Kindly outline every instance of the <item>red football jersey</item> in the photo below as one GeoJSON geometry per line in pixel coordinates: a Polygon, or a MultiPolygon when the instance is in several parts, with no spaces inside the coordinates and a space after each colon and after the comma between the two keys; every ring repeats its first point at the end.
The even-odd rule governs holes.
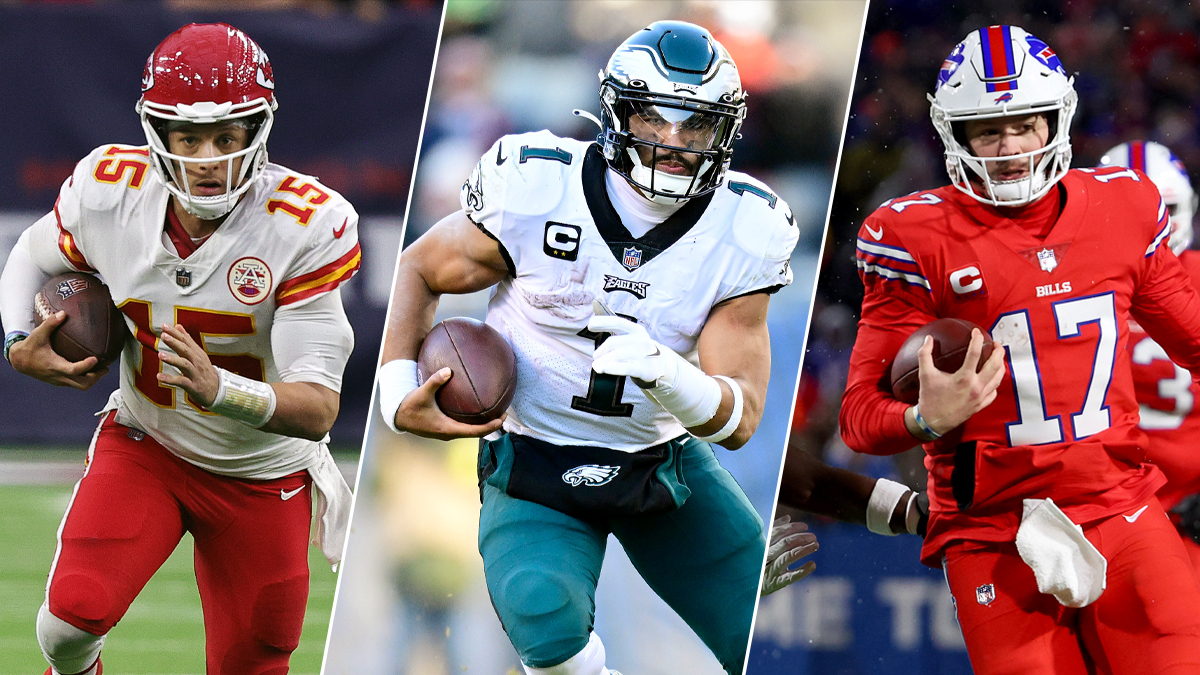
{"type": "Polygon", "coordinates": [[[905,406],[890,395],[888,369],[901,344],[915,329],[937,318],[952,317],[972,321],[1004,343],[1006,372],[994,402],[941,440],[925,445],[932,513],[922,556],[925,563],[938,565],[942,548],[952,540],[1013,541],[1022,514],[1022,499],[1050,497],[1078,524],[1109,516],[1145,502],[1165,481],[1158,469],[1146,462],[1146,437],[1138,428],[1138,409],[1127,350],[1130,313],[1182,365],[1200,374],[1200,298],[1177,259],[1164,244],[1171,226],[1158,192],[1145,175],[1125,167],[1073,170],[1062,181],[1065,199],[1060,216],[1043,241],[1000,213],[951,187],[909,195],[887,202],[865,221],[858,236],[857,259],[866,294],[840,419],[846,444],[861,452],[890,455],[917,444],[902,422],[905,406]]]}
{"type": "MultiPolygon", "coordinates": [[[[1170,509],[1184,497],[1200,491],[1200,387],[1189,372],[1171,361],[1161,346],[1146,334],[1139,324],[1130,325],[1129,349],[1136,396],[1140,406],[1141,420],[1139,426],[1149,436],[1148,459],[1162,470],[1168,481],[1157,493],[1165,509],[1170,509]]],[[[1178,256],[1196,288],[1200,288],[1200,251],[1188,250],[1178,256]]]]}

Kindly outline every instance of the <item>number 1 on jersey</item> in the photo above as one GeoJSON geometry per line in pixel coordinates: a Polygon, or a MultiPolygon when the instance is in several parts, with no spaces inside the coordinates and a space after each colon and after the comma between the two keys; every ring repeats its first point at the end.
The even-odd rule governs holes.
{"type": "MultiPolygon", "coordinates": [[[[571,408],[599,416],[614,417],[631,417],[633,410],[633,404],[621,403],[626,377],[596,373],[594,370],[590,370],[587,396],[572,396],[571,408]]],[[[577,335],[594,341],[596,349],[612,334],[605,332],[597,333],[584,328],[577,335]]]]}

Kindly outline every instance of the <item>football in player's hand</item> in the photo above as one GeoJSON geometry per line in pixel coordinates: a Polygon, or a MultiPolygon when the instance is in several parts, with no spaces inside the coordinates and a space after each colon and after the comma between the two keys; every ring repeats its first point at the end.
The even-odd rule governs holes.
{"type": "Polygon", "coordinates": [[[983,337],[983,345],[977,368],[977,372],[992,352],[993,342],[988,332],[969,321],[951,318],[942,318],[929,323],[913,332],[900,347],[890,370],[892,392],[895,397],[905,403],[916,404],[919,396],[918,353],[924,342],[926,336],[933,336],[933,362],[938,369],[944,372],[955,372],[962,367],[970,344],[972,329],[979,329],[983,337]]]}
{"type": "Polygon", "coordinates": [[[513,399],[516,381],[516,359],[511,346],[496,330],[477,320],[466,318],[452,318],[435,325],[422,344],[418,358],[418,378],[422,382],[445,366],[451,368],[453,375],[436,393],[435,399],[439,407],[447,416],[462,423],[478,425],[498,418],[505,412],[513,399]]]}
{"type": "Polygon", "coordinates": [[[50,336],[51,345],[55,352],[69,361],[76,362],[91,356],[97,357],[98,363],[94,370],[106,368],[118,359],[128,336],[127,328],[122,314],[113,303],[108,287],[93,275],[73,272],[56,276],[48,280],[34,297],[34,308],[40,322],[60,311],[66,311],[66,319],[50,336]]]}

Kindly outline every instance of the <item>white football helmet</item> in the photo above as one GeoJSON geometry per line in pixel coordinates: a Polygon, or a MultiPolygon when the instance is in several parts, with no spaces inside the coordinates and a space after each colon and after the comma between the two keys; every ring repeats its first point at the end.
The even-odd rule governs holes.
{"type": "Polygon", "coordinates": [[[745,98],[737,68],[725,48],[704,29],[691,23],[661,20],[634,34],[619,46],[600,75],[601,123],[602,131],[598,139],[609,165],[656,203],[672,204],[711,192],[720,184],[731,160],[732,146],[745,116],[745,98]],[[654,168],[673,157],[682,163],[695,163],[688,173],[671,173],[654,168]],[[631,119],[636,117],[641,129],[638,136],[631,129],[631,119]],[[639,153],[639,148],[650,150],[648,166],[639,153]],[[687,146],[664,142],[673,139],[687,146]]]}
{"type": "Polygon", "coordinates": [[[1163,200],[1169,210],[1172,230],[1167,244],[1177,255],[1191,246],[1193,239],[1193,216],[1198,202],[1184,164],[1165,146],[1156,142],[1132,141],[1114,147],[1107,151],[1100,160],[1101,166],[1122,166],[1136,169],[1146,174],[1159,190],[1163,200]]]}
{"type": "Polygon", "coordinates": [[[932,121],[944,145],[947,171],[953,186],[980,201],[995,206],[1021,206],[1035,201],[1047,193],[1069,170],[1072,155],[1068,131],[1078,102],[1072,78],[1068,77],[1055,53],[1045,43],[1016,26],[996,25],[974,31],[958,44],[942,64],[934,95],[930,96],[932,121]],[[1037,114],[1044,114],[1049,127],[1049,137],[1046,146],[1036,151],[995,158],[976,157],[969,149],[963,129],[965,121],[1037,114]],[[1029,161],[1029,173],[1023,178],[1010,181],[993,181],[988,172],[989,162],[1029,161]]]}

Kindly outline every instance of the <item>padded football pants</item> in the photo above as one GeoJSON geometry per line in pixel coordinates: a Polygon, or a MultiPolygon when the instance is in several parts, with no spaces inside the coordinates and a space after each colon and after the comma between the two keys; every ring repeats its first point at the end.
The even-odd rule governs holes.
{"type": "Polygon", "coordinates": [[[195,540],[195,569],[205,620],[207,675],[283,675],[301,634],[309,584],[307,553],[311,515],[311,482],[307,471],[268,481],[241,480],[212,474],[177,458],[146,434],[114,423],[110,412],[102,422],[89,453],[88,470],[77,485],[60,530],[60,537],[47,588],[50,613],[75,627],[102,636],[118,622],[143,587],[176,547],[186,530],[195,540]]]}
{"type": "Polygon", "coordinates": [[[1022,561],[1014,543],[959,542],[946,547],[945,568],[974,672],[978,675],[1143,675],[1188,675],[1200,672],[1200,588],[1178,534],[1155,498],[1141,514],[1134,510],[1084,526],[1085,535],[1108,560],[1107,587],[1097,601],[1079,610],[1062,606],[1050,595],[1039,593],[1032,570],[1022,561]]]}
{"type": "Polygon", "coordinates": [[[560,664],[585,647],[593,626],[596,584],[599,577],[608,533],[614,534],[645,581],[699,636],[731,675],[742,672],[765,547],[762,521],[730,474],[721,467],[707,444],[689,438],[682,452],[684,478],[692,493],[682,507],[668,513],[612,519],[601,522],[581,520],[542,505],[510,497],[489,484],[484,486],[478,541],[492,602],[510,639],[525,664],[540,669],[560,664]]]}

